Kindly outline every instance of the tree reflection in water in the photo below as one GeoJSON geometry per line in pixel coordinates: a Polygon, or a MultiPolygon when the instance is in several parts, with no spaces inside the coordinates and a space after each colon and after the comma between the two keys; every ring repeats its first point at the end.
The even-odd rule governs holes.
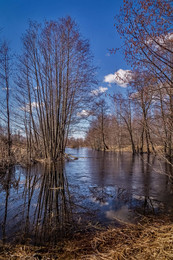
{"type": "Polygon", "coordinates": [[[19,196],[15,197],[13,189],[13,199],[16,197],[20,202],[13,208],[13,212],[11,211],[12,205],[8,203],[10,194],[10,187],[17,182],[11,177],[11,172],[7,173],[3,182],[2,190],[6,192],[5,200],[3,213],[2,236],[4,243],[9,236],[6,233],[6,227],[11,238],[13,235],[22,242],[24,242],[31,239],[37,243],[48,242],[55,242],[68,232],[73,222],[71,200],[67,179],[64,173],[64,167],[63,163],[57,163],[55,164],[46,164],[40,174],[38,172],[37,166],[33,172],[33,168],[28,168],[25,173],[25,178],[23,178],[21,174],[18,181],[20,183],[22,191],[15,191],[19,196]]]}
{"type": "Polygon", "coordinates": [[[106,187],[105,185],[105,181],[109,174],[106,174],[108,158],[103,157],[97,165],[97,169],[96,172],[99,173],[98,180],[99,178],[99,186],[90,187],[90,191],[92,196],[92,201],[96,202],[102,207],[107,207],[106,213],[106,217],[110,220],[122,220],[126,222],[133,222],[138,221],[140,216],[154,214],[161,209],[160,207],[161,203],[150,196],[153,183],[152,182],[152,170],[155,164],[155,157],[150,157],[144,158],[143,156],[139,156],[131,155],[129,162],[126,157],[122,154],[123,155],[117,155],[116,161],[120,167],[114,167],[121,170],[118,173],[122,181],[122,184],[120,182],[120,186],[114,185],[106,187]],[[139,176],[140,172],[141,190],[142,194],[139,196],[140,192],[134,191],[136,188],[136,182],[139,187],[139,179],[137,183],[135,178],[139,176]],[[135,177],[135,170],[140,171],[135,177]],[[126,184],[125,188],[122,186],[126,184]],[[136,165],[138,167],[135,169],[136,165]]]}
{"type": "Polygon", "coordinates": [[[11,241],[24,242],[34,242],[43,244],[47,242],[53,243],[64,236],[91,228],[93,224],[109,225],[111,224],[116,225],[117,219],[125,221],[132,222],[139,216],[173,212],[172,201],[173,197],[172,188],[167,171],[166,166],[162,163],[164,174],[158,174],[156,169],[160,169],[160,161],[154,157],[138,156],[133,156],[128,153],[123,154],[111,153],[94,152],[82,147],[83,157],[71,162],[52,164],[37,164],[30,168],[24,169],[19,166],[9,169],[6,174],[0,174],[0,239],[11,241]],[[66,173],[68,177],[67,182],[66,173]]]}
{"type": "Polygon", "coordinates": [[[60,162],[59,164],[54,164],[46,165],[44,173],[42,178],[41,183],[37,204],[34,214],[34,218],[33,222],[34,226],[34,235],[42,240],[47,241],[54,241],[66,234],[67,227],[73,221],[72,215],[71,200],[68,185],[67,179],[63,171],[63,166],[60,162]]]}
{"type": "Polygon", "coordinates": [[[2,182],[2,188],[1,188],[5,193],[4,213],[2,219],[2,225],[1,223],[2,230],[0,233],[0,235],[2,231],[2,236],[3,243],[7,242],[6,241],[6,228],[7,218],[8,206],[10,191],[12,185],[14,189],[18,189],[18,187],[19,179],[18,181],[15,177],[15,172],[13,167],[8,167],[6,171],[6,174],[1,175],[0,182],[1,184],[2,182]]]}

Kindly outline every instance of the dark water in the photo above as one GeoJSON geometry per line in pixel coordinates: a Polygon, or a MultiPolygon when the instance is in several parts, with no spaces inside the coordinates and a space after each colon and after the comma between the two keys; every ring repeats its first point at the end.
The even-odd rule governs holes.
{"type": "Polygon", "coordinates": [[[170,182],[168,176],[170,170],[170,166],[160,161],[155,157],[139,156],[134,157],[129,153],[119,154],[111,152],[97,152],[86,148],[76,149],[67,148],[67,152],[80,158],[78,160],[66,162],[62,164],[42,165],[38,164],[28,169],[17,166],[11,169],[5,174],[0,174],[0,239],[6,241],[35,242],[39,243],[50,242],[54,242],[61,238],[90,227],[97,224],[102,225],[117,225],[124,222],[136,222],[140,220],[143,215],[164,213],[169,214],[173,214],[173,186],[170,182]]]}

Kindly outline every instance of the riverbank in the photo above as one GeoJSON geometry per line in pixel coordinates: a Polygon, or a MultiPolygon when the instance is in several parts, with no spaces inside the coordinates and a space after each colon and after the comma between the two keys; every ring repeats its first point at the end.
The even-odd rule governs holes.
{"type": "MultiPolygon", "coordinates": [[[[11,154],[10,159],[7,153],[7,149],[1,147],[0,154],[0,172],[5,172],[7,168],[11,165],[19,164],[20,165],[24,167],[30,166],[37,163],[48,163],[53,162],[48,159],[44,158],[42,151],[33,152],[31,158],[30,157],[28,152],[27,151],[26,144],[23,142],[24,143],[14,142],[11,148],[11,154]]],[[[126,152],[131,153],[131,146],[126,146],[120,149],[119,147],[112,147],[114,146],[110,147],[104,152],[128,153],[126,152]]],[[[65,153],[62,159],[66,161],[71,161],[76,160],[79,158],[78,157],[65,153]]],[[[157,151],[159,155],[161,155],[162,159],[163,157],[162,147],[157,147],[157,151]]],[[[92,149],[91,147],[86,147],[84,148],[88,148],[92,149]]],[[[146,149],[144,149],[144,153],[146,153],[146,149]]],[[[73,148],[70,146],[66,147],[69,148],[73,148]]]]}
{"type": "MultiPolygon", "coordinates": [[[[0,153],[0,172],[2,173],[4,172],[5,173],[8,167],[14,165],[20,165],[23,167],[31,166],[32,165],[38,163],[51,163],[53,162],[49,160],[51,159],[44,158],[41,151],[39,151],[36,153],[32,154],[31,158],[29,158],[29,154],[27,152],[26,145],[24,144],[16,144],[11,146],[11,155],[9,159],[9,156],[4,152],[5,153],[0,153]]],[[[78,158],[70,154],[65,153],[62,159],[66,161],[70,161],[77,160],[78,158]]]]}
{"type": "MultiPolygon", "coordinates": [[[[109,146],[108,149],[104,150],[104,149],[99,150],[99,149],[92,147],[87,147],[92,149],[94,150],[108,152],[115,152],[119,153],[119,152],[123,153],[124,152],[128,152],[132,153],[132,149],[131,145],[127,145],[122,147],[116,146],[109,146]]],[[[155,152],[152,151],[152,147],[150,147],[150,153],[153,154],[161,155],[165,155],[164,152],[164,147],[162,146],[158,146],[158,145],[153,148],[155,148],[155,152]]],[[[137,154],[142,154],[142,153],[146,154],[147,152],[147,148],[144,144],[143,151],[144,152],[139,152],[137,148],[136,151],[137,154]]]]}
{"type": "Polygon", "coordinates": [[[72,239],[68,240],[65,240],[53,247],[49,245],[41,246],[19,245],[4,245],[0,244],[0,260],[11,259],[19,260],[18,259],[55,259],[68,260],[75,259],[98,260],[96,259],[109,260],[133,259],[154,260],[173,259],[173,222],[169,219],[146,219],[143,224],[131,225],[133,224],[123,224],[123,226],[115,228],[108,228],[104,230],[85,232],[79,232],[74,235],[72,239]]]}

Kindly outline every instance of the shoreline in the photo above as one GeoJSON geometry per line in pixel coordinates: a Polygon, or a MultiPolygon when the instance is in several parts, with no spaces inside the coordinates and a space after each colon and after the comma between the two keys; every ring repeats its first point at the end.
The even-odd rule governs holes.
{"type": "MultiPolygon", "coordinates": [[[[5,172],[8,167],[18,164],[22,166],[22,167],[26,167],[31,166],[38,163],[51,163],[55,161],[52,161],[48,158],[44,158],[37,155],[33,155],[30,160],[28,157],[27,150],[25,146],[26,145],[14,145],[12,149],[12,152],[10,160],[8,157],[2,157],[0,154],[0,170],[1,172],[5,172]]],[[[111,147],[108,149],[104,151],[105,150],[97,150],[93,148],[88,146],[83,147],[85,146],[77,147],[67,146],[66,148],[76,149],[85,148],[91,149],[95,151],[104,152],[126,153],[129,153],[134,154],[131,150],[130,146],[125,147],[120,149],[116,147],[111,147]]],[[[56,160],[55,163],[61,161],[59,160],[69,161],[73,161],[78,159],[78,157],[76,157],[70,154],[66,153],[64,153],[63,157],[59,159],[56,160]]],[[[163,153],[161,151],[159,146],[157,150],[160,153],[156,154],[150,153],[152,155],[157,155],[163,157],[163,153]]],[[[147,154],[147,150],[146,152],[145,149],[143,153],[135,153],[136,155],[140,155],[147,154]]]]}
{"type": "Polygon", "coordinates": [[[122,227],[110,227],[105,229],[92,231],[83,233],[78,232],[70,239],[65,239],[53,246],[51,245],[37,246],[20,244],[16,245],[0,243],[0,259],[59,259],[63,260],[78,259],[94,260],[101,259],[105,260],[122,259],[137,259],[142,260],[153,259],[173,259],[173,245],[172,241],[173,231],[173,224],[171,219],[164,216],[163,218],[145,218],[144,223],[142,224],[128,224],[124,223],[122,227]]]}

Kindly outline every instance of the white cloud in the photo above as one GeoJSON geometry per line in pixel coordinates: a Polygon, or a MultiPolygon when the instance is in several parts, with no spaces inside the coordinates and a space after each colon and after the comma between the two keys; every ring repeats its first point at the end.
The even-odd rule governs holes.
{"type": "Polygon", "coordinates": [[[171,44],[170,46],[172,45],[173,37],[173,33],[169,33],[165,35],[161,35],[154,38],[150,38],[146,41],[144,42],[149,45],[151,45],[149,46],[155,49],[153,50],[158,50],[165,46],[169,48],[169,44],[171,44]]]}
{"type": "Polygon", "coordinates": [[[112,84],[110,83],[115,83],[115,74],[109,74],[104,77],[104,82],[108,83],[112,84]]]}
{"type": "MultiPolygon", "coordinates": [[[[19,109],[21,109],[21,110],[26,112],[30,112],[30,108],[29,104],[27,104],[19,109]]],[[[32,102],[31,105],[32,109],[33,109],[39,106],[40,105],[36,102],[32,102]]]]}
{"type": "Polygon", "coordinates": [[[85,117],[89,116],[90,112],[86,110],[82,110],[82,111],[77,113],[77,116],[80,117],[85,117]]]}
{"type": "MultiPolygon", "coordinates": [[[[7,90],[7,87],[3,87],[5,88],[2,88],[2,90],[7,90]]],[[[11,88],[8,88],[8,90],[11,90],[11,88]]]]}
{"type": "Polygon", "coordinates": [[[140,93],[138,91],[136,92],[135,92],[130,95],[130,99],[136,99],[140,97],[140,93]]]}
{"type": "Polygon", "coordinates": [[[32,102],[31,104],[32,108],[35,108],[39,106],[40,105],[36,102],[32,102]]]}
{"type": "Polygon", "coordinates": [[[91,91],[92,94],[96,96],[99,94],[106,92],[108,89],[108,88],[100,86],[98,89],[94,90],[91,91]]]}
{"type": "Polygon", "coordinates": [[[113,84],[113,83],[125,88],[129,84],[132,79],[132,72],[130,70],[126,70],[120,69],[118,71],[113,74],[109,74],[104,77],[104,82],[111,84],[113,84]]]}

